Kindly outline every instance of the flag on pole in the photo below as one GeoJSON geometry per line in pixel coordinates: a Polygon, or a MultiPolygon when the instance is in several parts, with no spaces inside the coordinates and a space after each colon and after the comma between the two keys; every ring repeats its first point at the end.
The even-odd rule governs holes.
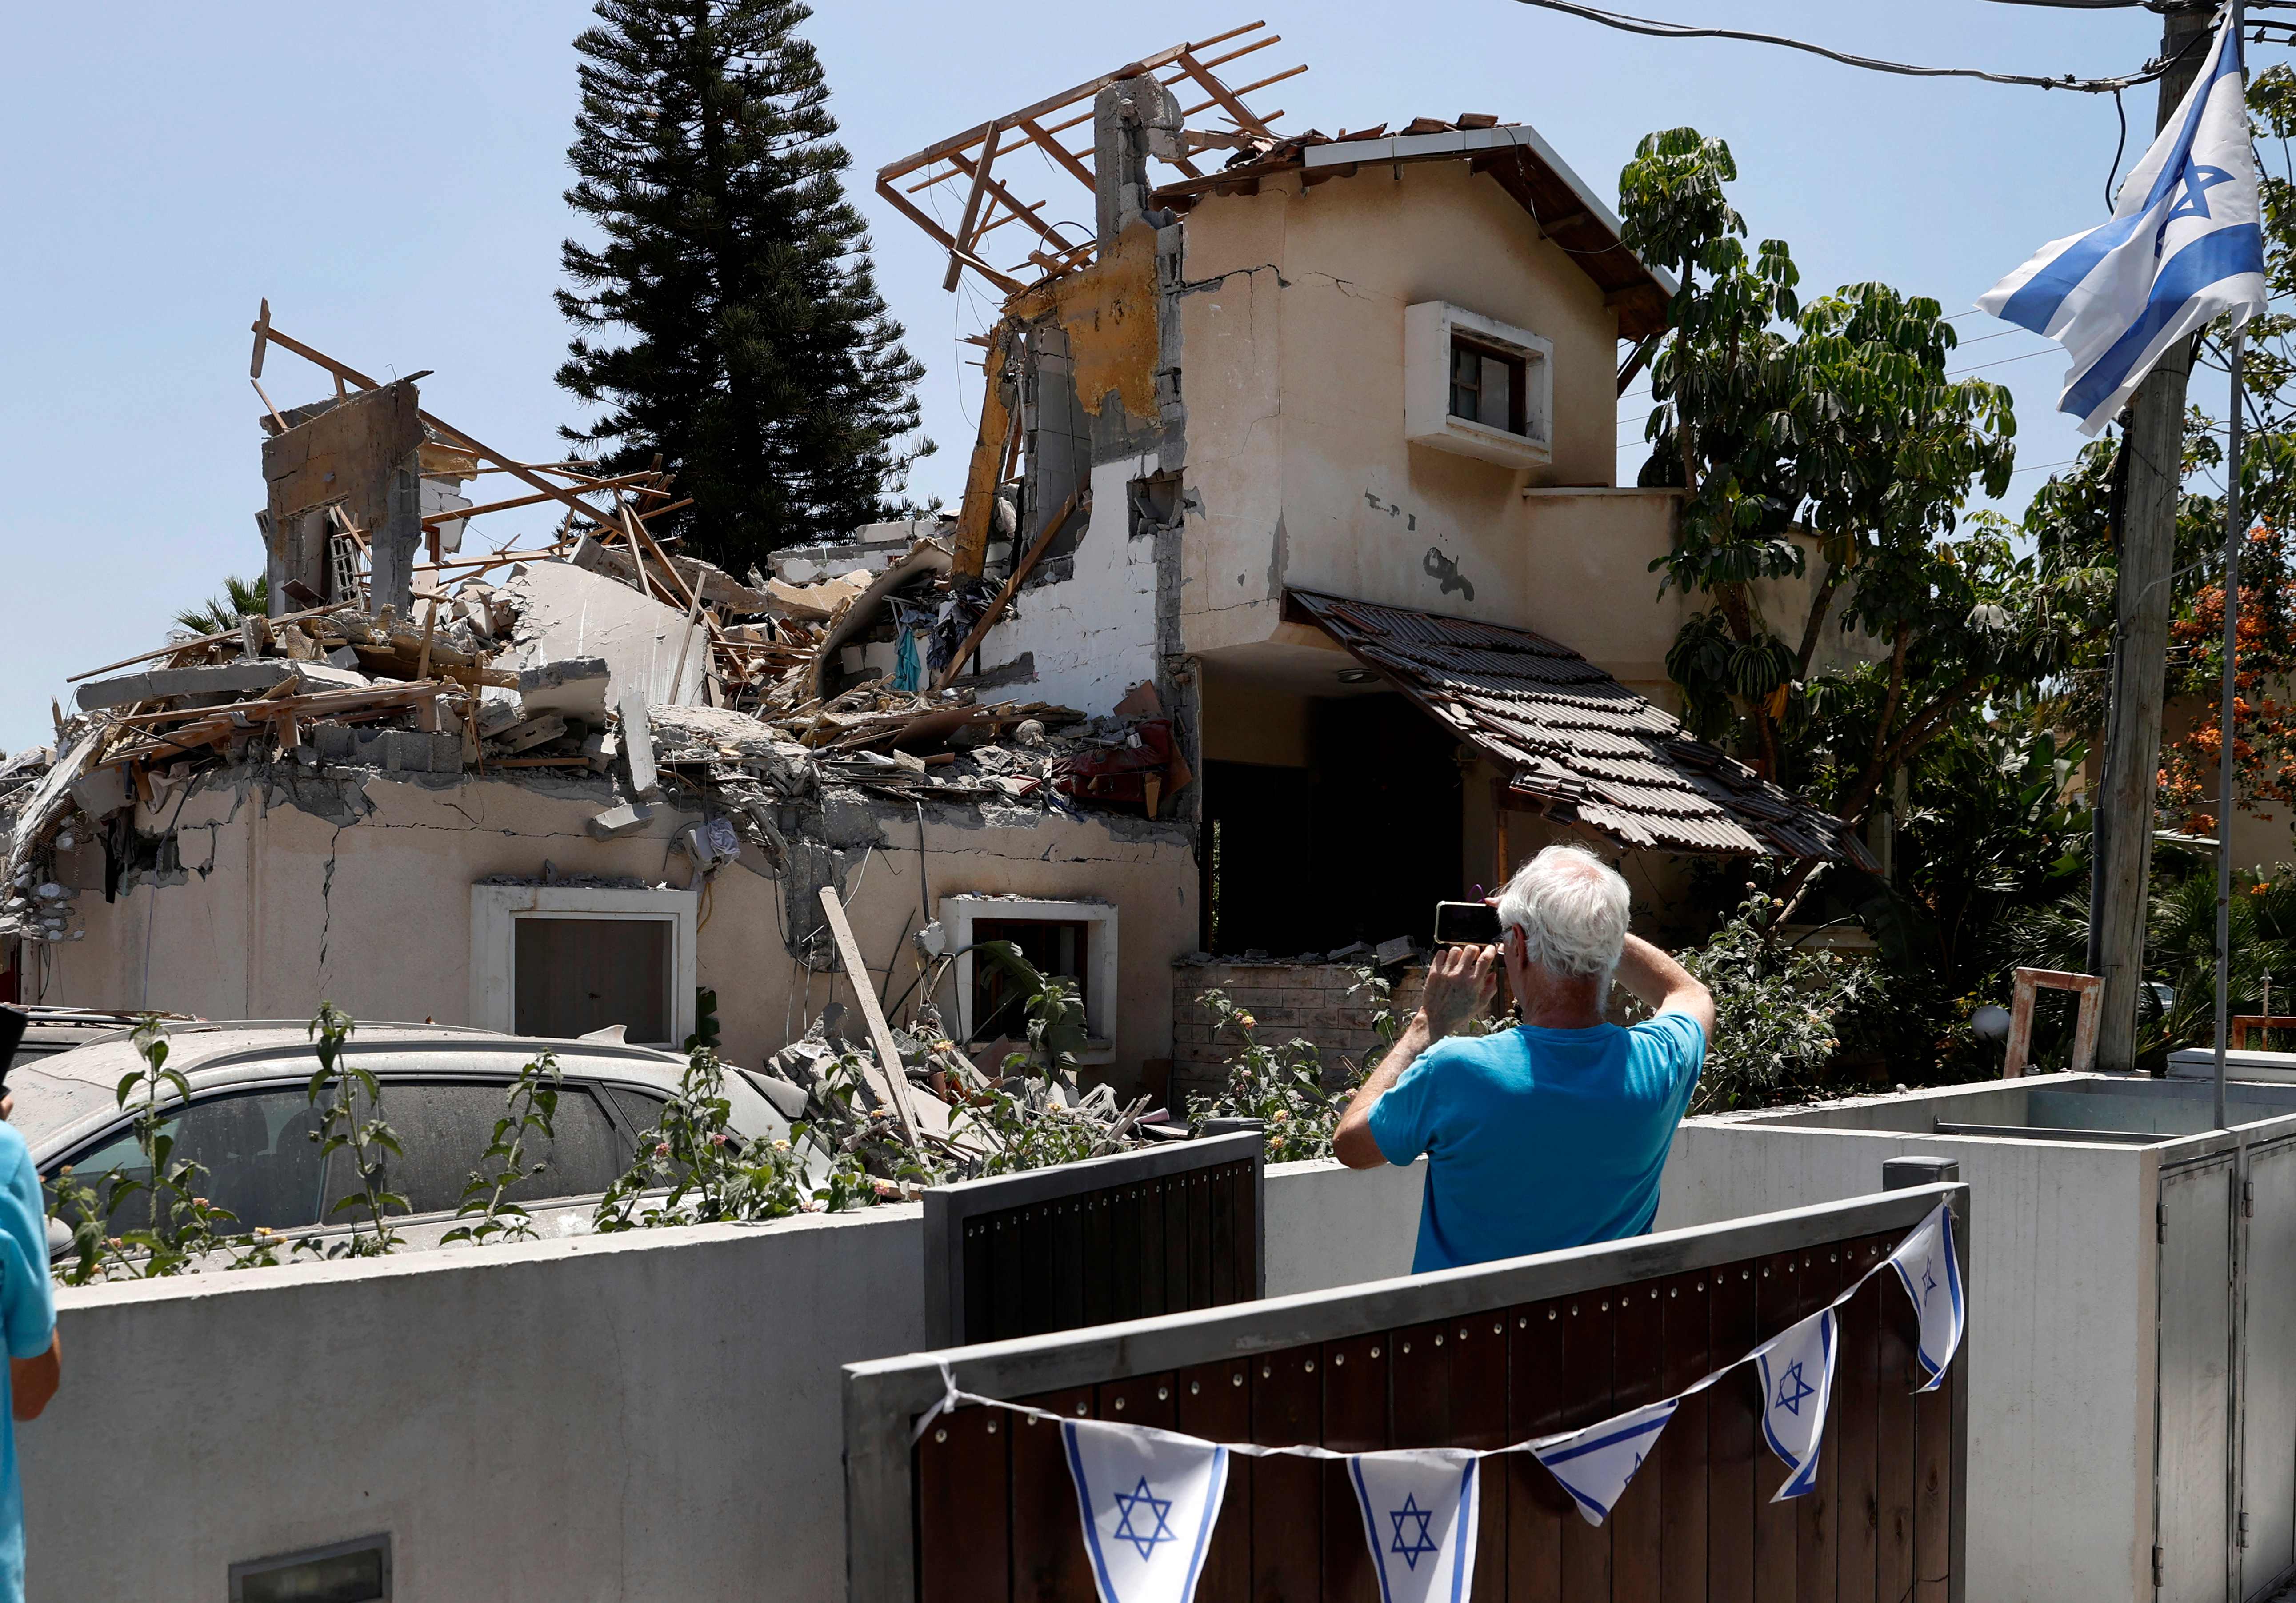
{"type": "Polygon", "coordinates": [[[1835,1311],[1830,1307],[1807,1318],[1756,1350],[1754,1356],[1763,1393],[1762,1431],[1770,1447],[1788,1467],[1789,1474],[1772,1500],[1778,1502],[1812,1492],[1839,1344],[1835,1311]]]}
{"type": "Polygon", "coordinates": [[[1225,1447],[1167,1431],[1087,1420],[1062,1420],[1061,1428],[1079,1506],[1084,1538],[1101,1603],[1191,1603],[1224,1492],[1229,1454],[1225,1447]]]}
{"type": "Polygon", "coordinates": [[[1380,1582],[1382,1603],[1466,1603],[1474,1566],[1480,1478],[1480,1455],[1468,1449],[1384,1451],[1352,1456],[1347,1460],[1380,1582]]]}
{"type": "Polygon", "coordinates": [[[2081,432],[2093,435],[2111,420],[2171,343],[2228,313],[2236,330],[2267,306],[2259,190],[2245,103],[2242,42],[2228,5],[2211,47],[2183,103],[2121,186],[2112,219],[2092,231],[2051,243],[1976,301],[1981,309],[2062,343],[2072,359],[2059,408],[2080,420],[2081,432]]]}
{"type": "Polygon", "coordinates": [[[1900,1279],[1919,1317],[1920,1333],[1915,1356],[1925,1378],[1919,1391],[1933,1390],[1940,1384],[1961,1341],[1965,1323],[1964,1295],[1949,1208],[1943,1203],[1894,1251],[1888,1261],[1900,1279]]]}
{"type": "Polygon", "coordinates": [[[1679,1395],[1620,1415],[1577,1432],[1542,1440],[1529,1449],[1574,1500],[1583,1518],[1591,1525],[1601,1525],[1654,1446],[1660,1434],[1681,1402],[1679,1395]]]}

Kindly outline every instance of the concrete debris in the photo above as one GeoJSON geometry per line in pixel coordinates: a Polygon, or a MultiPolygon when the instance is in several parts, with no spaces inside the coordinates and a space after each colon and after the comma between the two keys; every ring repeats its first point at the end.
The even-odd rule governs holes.
{"type": "Polygon", "coordinates": [[[588,819],[586,828],[591,836],[602,840],[616,838],[643,829],[652,819],[652,808],[643,802],[625,802],[588,819]]]}

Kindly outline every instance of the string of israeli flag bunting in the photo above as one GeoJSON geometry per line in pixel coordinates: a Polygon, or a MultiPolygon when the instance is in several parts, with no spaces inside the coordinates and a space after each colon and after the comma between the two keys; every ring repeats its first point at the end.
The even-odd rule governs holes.
{"type": "Polygon", "coordinates": [[[1344,1453],[1316,1446],[1215,1443],[1156,1427],[1083,1419],[960,1390],[948,1364],[940,1366],[946,1393],[918,1420],[912,1439],[918,1442],[939,1418],[965,1404],[990,1407],[1058,1426],[1077,1496],[1083,1538],[1102,1603],[1190,1603],[1222,1503],[1231,1455],[1303,1457],[1346,1463],[1386,1603],[1466,1603],[1473,1568],[1483,1459],[1501,1453],[1529,1452],[1548,1469],[1589,1525],[1603,1524],[1683,1402],[1745,1365],[1754,1365],[1761,1384],[1763,1437],[1789,1471],[1773,1502],[1812,1492],[1840,1343],[1837,1311],[1883,1269],[1895,1271],[1920,1324],[1915,1356],[1924,1392],[1940,1385],[1962,1339],[1966,1314],[1951,1213],[1942,1202],[1890,1253],[1821,1309],[1671,1397],[1578,1429],[1487,1450],[1452,1448],[1344,1453]]]}

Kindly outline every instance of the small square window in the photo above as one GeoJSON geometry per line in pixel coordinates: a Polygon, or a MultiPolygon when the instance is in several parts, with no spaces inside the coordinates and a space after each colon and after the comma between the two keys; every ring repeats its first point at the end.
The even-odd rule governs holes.
{"type": "MultiPolygon", "coordinates": [[[[972,929],[974,942],[1003,941],[1011,943],[1041,975],[1065,977],[1077,986],[1079,999],[1090,1015],[1090,925],[1081,920],[1038,919],[976,919],[972,929]]],[[[1028,1028],[1027,999],[1007,968],[986,960],[974,964],[971,1036],[974,1041],[1024,1038],[1028,1028]]]]}
{"type": "Polygon", "coordinates": [[[1525,364],[1524,358],[1456,337],[1452,348],[1450,415],[1520,436],[1527,433],[1525,364]]]}
{"type": "Polygon", "coordinates": [[[392,1595],[390,1536],[383,1534],[292,1554],[233,1564],[227,1572],[230,1603],[388,1603],[392,1595]]]}

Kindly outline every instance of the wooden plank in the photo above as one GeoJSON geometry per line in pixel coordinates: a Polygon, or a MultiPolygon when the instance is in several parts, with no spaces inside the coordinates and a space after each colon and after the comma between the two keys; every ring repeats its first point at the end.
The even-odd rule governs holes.
{"type": "Polygon", "coordinates": [[[922,1603],[1005,1603],[1011,1594],[1009,1540],[1010,1477],[1009,1445],[1017,1418],[993,1409],[967,1407],[940,1417],[915,1450],[919,1596],[922,1603]]]}
{"type": "MultiPolygon", "coordinates": [[[[1505,1477],[1486,1490],[1505,1489],[1507,1539],[1506,1603],[1558,1603],[1561,1597],[1561,1551],[1564,1521],[1579,1521],[1574,1506],[1552,1476],[1529,1453],[1516,1453],[1497,1460],[1505,1477]]],[[[1507,1311],[1508,1369],[1507,1434],[1511,1441],[1526,1440],[1563,1429],[1568,1401],[1562,1386],[1562,1315],[1568,1300],[1520,1306],[1507,1311]]]]}
{"type": "MultiPolygon", "coordinates": [[[[1004,124],[993,120],[988,126],[979,160],[970,163],[972,182],[957,227],[944,282],[944,291],[955,291],[964,266],[959,252],[971,252],[974,248],[980,210],[990,181],[990,172],[1004,130],[1004,124]]],[[[952,152],[951,160],[963,164],[964,158],[952,152]]]]}
{"type": "Polygon", "coordinates": [[[1110,1322],[1115,1318],[1113,1284],[1116,1271],[1112,1257],[1111,1217],[1115,1188],[1090,1193],[1078,1200],[1082,1210],[1079,1223],[1081,1322],[1086,1326],[1110,1322]]]}
{"type": "MultiPolygon", "coordinates": [[[[1784,1466],[1764,1443],[1758,1451],[1754,1482],[1759,1501],[1754,1522],[1755,1594],[1764,1603],[1799,1603],[1799,1513],[1795,1501],[1770,1501],[1787,1476],[1784,1466]]],[[[1798,1253],[1768,1255],[1759,1262],[1755,1280],[1761,1337],[1767,1339],[1791,1327],[1804,1312],[1798,1253]]],[[[1759,1377],[1759,1369],[1748,1365],[1749,1373],[1759,1377]]]]}
{"type": "Polygon", "coordinates": [[[967,1344],[994,1338],[994,1311],[992,1303],[993,1272],[990,1222],[980,1217],[964,1221],[962,1247],[964,1283],[964,1303],[962,1330],[958,1333],[958,1344],[967,1344]]]}
{"type": "Polygon", "coordinates": [[[1140,1302],[1139,1317],[1150,1317],[1179,1311],[1171,1304],[1167,1296],[1165,1182],[1160,1179],[1148,1181],[1138,1188],[1137,1207],[1140,1224],[1140,1247],[1136,1262],[1140,1302]]]}
{"type": "MultiPolygon", "coordinates": [[[[1614,1299],[1614,1369],[1612,1412],[1621,1412],[1665,1398],[1664,1287],[1652,1280],[1619,1287],[1614,1299]]],[[[1612,1591],[1615,1597],[1649,1599],[1657,1598],[1660,1588],[1664,1482],[1663,1461],[1654,1454],[1640,1469],[1614,1509],[1610,1524],[1612,1543],[1612,1591]]]]}
{"type": "MultiPolygon", "coordinates": [[[[1390,1364],[1393,1416],[1390,1444],[1396,1447],[1458,1446],[1490,1449],[1507,1445],[1508,1341],[1505,1313],[1469,1315],[1394,1330],[1390,1364]]],[[[1477,1596],[1504,1598],[1506,1582],[1507,1528],[1504,1461],[1487,1460],[1480,1501],[1477,1561],[1472,1591],[1477,1596]]]]}
{"type": "Polygon", "coordinates": [[[1052,1277],[1047,1271],[1053,1240],[1052,1210],[1058,1204],[1045,1202],[1017,1210],[1018,1254],[1024,1276],[1021,1297],[1021,1335],[1036,1336],[1050,1333],[1055,1329],[1052,1277]]]}
{"type": "Polygon", "coordinates": [[[1110,1293],[1110,1322],[1136,1319],[1143,1314],[1140,1263],[1142,1250],[1142,1187],[1135,1182],[1113,1189],[1108,1201],[1110,1293]]]}
{"type": "MultiPolygon", "coordinates": [[[[1246,1384],[1250,1360],[1233,1359],[1180,1370],[1173,1376],[1177,1419],[1175,1428],[1205,1440],[1233,1443],[1251,1441],[1251,1398],[1246,1384]]],[[[1229,1599],[1241,1603],[1251,1594],[1251,1459],[1232,1456],[1221,1512],[1207,1550],[1197,1596],[1209,1603],[1229,1599]]]]}
{"type": "MultiPolygon", "coordinates": [[[[1814,1490],[1796,1502],[1798,1558],[1797,1595],[1800,1603],[1835,1603],[1838,1594],[1838,1505],[1840,1461],[1835,1428],[1840,1417],[1838,1394],[1829,1393],[1827,1420],[1820,1439],[1814,1490]]],[[[1830,1303],[1843,1282],[1841,1245],[1807,1248],[1799,1257],[1804,1316],[1830,1303]]],[[[1836,1376],[1841,1372],[1837,1352],[1836,1376]]]]}
{"type": "Polygon", "coordinates": [[[1213,1188],[1210,1173],[1199,1170],[1185,1177],[1188,1222],[1186,1248],[1187,1307],[1192,1311],[1210,1308],[1215,1304],[1211,1276],[1213,1258],[1213,1188]]]}
{"type": "MultiPolygon", "coordinates": [[[[1390,1445],[1389,1386],[1393,1342],[1392,1336],[1375,1334],[1307,1349],[1302,1362],[1318,1366],[1324,1390],[1324,1446],[1342,1452],[1379,1451],[1390,1445]]],[[[1381,1603],[1380,1582],[1367,1549],[1358,1497],[1344,1463],[1321,1463],[1324,1501],[1323,1598],[1326,1603],[1381,1603]]]]}
{"type": "Polygon", "coordinates": [[[986,1220],[991,1270],[988,1326],[972,1341],[1013,1339],[1026,1332],[1026,1303],[1031,1271],[1025,1256],[1023,1227],[1019,1210],[1008,1210],[986,1220]]]}
{"type": "Polygon", "coordinates": [[[1196,60],[1192,52],[1184,50],[1177,60],[1200,86],[1239,127],[1250,132],[1272,137],[1272,132],[1241,98],[1217,78],[1215,74],[1196,60]]]}
{"type": "MultiPolygon", "coordinates": [[[[1095,1584],[1079,1525],[1078,1500],[1057,1426],[1017,1415],[1011,1425],[1013,1479],[1011,1503],[1013,1598],[1017,1603],[1070,1603],[1095,1597],[1095,1584]]],[[[1020,1399],[1025,1403],[1065,1417],[1089,1417],[1094,1401],[1093,1388],[1079,1387],[1020,1399]]]]}
{"type": "MultiPolygon", "coordinates": [[[[1707,1392],[1709,1421],[1708,1603],[1755,1603],[1756,1458],[1767,1452],[1759,1439],[1758,1387],[1750,1366],[1742,1366],[1707,1392]]],[[[1713,1352],[1726,1360],[1749,1352],[1759,1340],[1759,1307],[1754,1278],[1757,1265],[1750,1261],[1705,1271],[1710,1288],[1710,1330],[1713,1352]]]]}
{"type": "MultiPolygon", "coordinates": [[[[1607,1289],[1585,1292],[1566,1300],[1562,1319],[1562,1391],[1568,1401],[1565,1426],[1571,1429],[1597,1423],[1618,1411],[1612,1407],[1614,1314],[1611,1294],[1607,1289]]],[[[1612,1597],[1611,1527],[1589,1525],[1575,1516],[1562,1524],[1561,1597],[1564,1603],[1609,1603],[1612,1597]]]]}
{"type": "Polygon", "coordinates": [[[1037,1270],[1050,1292],[1050,1330],[1077,1329],[1089,1322],[1085,1316],[1084,1292],[1084,1198],[1070,1196],[1048,1204],[1049,1248],[1037,1270]]]}
{"type": "Polygon", "coordinates": [[[1916,1603],[1948,1603],[1951,1588],[1952,1540],[1953,1390],[1962,1383],[1958,1358],[1944,1383],[1934,1391],[1919,1393],[1913,1398],[1915,1423],[1914,1598],[1916,1603]]]}
{"type": "Polygon", "coordinates": [[[876,1054],[878,1073],[873,1088],[893,1111],[906,1138],[914,1146],[918,1140],[919,1128],[902,1062],[835,885],[822,885],[819,898],[843,966],[863,1013],[876,1054]]]}
{"type": "Polygon", "coordinates": [[[1894,1603],[1911,1597],[1915,1582],[1915,1418],[1912,1388],[1917,1382],[1915,1362],[1915,1318],[1902,1294],[1882,1297],[1876,1335],[1876,1595],[1894,1603]]]}
{"type": "Polygon", "coordinates": [[[1014,126],[1018,127],[1049,157],[1090,190],[1097,190],[1094,170],[1046,131],[1039,121],[1032,118],[1020,117],[1013,119],[1014,126]]]}
{"type": "Polygon", "coordinates": [[[1236,1225],[1233,1168],[1225,1165],[1204,1174],[1204,1249],[1208,1262],[1208,1306],[1224,1306],[1240,1300],[1236,1287],[1234,1239],[1236,1225]]]}
{"type": "MultiPolygon", "coordinates": [[[[1323,1522],[1321,1465],[1305,1459],[1277,1458],[1250,1460],[1251,1599],[1308,1600],[1321,1596],[1323,1522]]],[[[1317,1352],[1313,1347],[1270,1352],[1250,1363],[1247,1385],[1251,1403],[1251,1442],[1266,1445],[1316,1444],[1323,1439],[1323,1387],[1312,1363],[1317,1352]]]]}
{"type": "MultiPolygon", "coordinates": [[[[1708,1451],[1709,1394],[1702,1392],[1681,1403],[1660,1439],[1657,1453],[1660,1511],[1659,1538],[1660,1572],[1656,1598],[1662,1603],[1702,1603],[1707,1595],[1709,1462],[1708,1451]]],[[[1711,1277],[1703,1271],[1671,1277],[1663,1283],[1661,1392],[1675,1395],[1711,1371],[1709,1309],[1711,1303],[1711,1277]]]]}
{"type": "MultiPolygon", "coordinates": [[[[1826,1448],[1839,1458],[1837,1501],[1839,1538],[1838,1603],[1877,1603],[1878,1471],[1878,1330],[1884,1276],[1868,1281],[1841,1311],[1841,1353],[1837,1369],[1835,1418],[1826,1448]]],[[[1889,1248],[1868,1237],[1849,1245],[1845,1261],[1848,1279],[1882,1262],[1889,1248]]]]}
{"type": "Polygon", "coordinates": [[[1190,1311],[1197,1306],[1190,1301],[1188,1269],[1192,1232],[1188,1174],[1170,1176],[1160,1182],[1162,1219],[1162,1244],[1163,1295],[1167,1312],[1190,1311]]]}
{"type": "Polygon", "coordinates": [[[1049,114],[1097,95],[1100,89],[1126,78],[1138,76],[1170,64],[1183,51],[1225,40],[1263,25],[1256,22],[1210,39],[1173,46],[1040,100],[1019,111],[944,139],[878,169],[881,180],[898,178],[982,140],[995,127],[1001,124],[1016,124],[1025,119],[1040,120],[1049,114]]]}
{"type": "Polygon", "coordinates": [[[1112,1422],[1165,1429],[1177,1428],[1177,1407],[1173,1395],[1175,1376],[1168,1372],[1139,1376],[1103,1383],[1096,1387],[1095,1418],[1112,1422]]]}

